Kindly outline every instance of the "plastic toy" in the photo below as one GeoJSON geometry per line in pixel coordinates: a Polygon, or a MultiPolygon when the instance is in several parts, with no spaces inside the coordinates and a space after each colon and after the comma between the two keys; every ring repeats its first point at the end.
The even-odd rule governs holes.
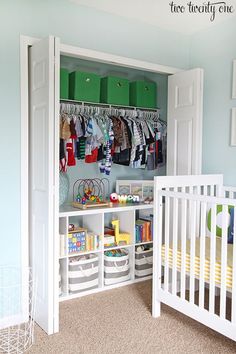
{"type": "Polygon", "coordinates": [[[118,246],[120,242],[126,242],[126,244],[130,244],[130,234],[128,233],[120,233],[119,228],[120,228],[119,223],[121,222],[117,219],[112,221],[112,225],[114,226],[115,232],[115,237],[116,243],[118,246]]]}
{"type": "Polygon", "coordinates": [[[140,201],[140,199],[139,195],[134,195],[128,194],[130,195],[122,194],[112,193],[110,196],[110,201],[113,203],[139,203],[140,201]]]}
{"type": "Polygon", "coordinates": [[[73,231],[69,229],[69,232],[72,232],[68,234],[68,251],[69,253],[85,251],[86,247],[86,230],[81,228],[77,228],[79,229],[75,231],[73,229],[73,231]]]}
{"type": "Polygon", "coordinates": [[[118,197],[117,193],[113,193],[111,194],[110,195],[110,201],[113,203],[118,203],[118,197]]]}
{"type": "Polygon", "coordinates": [[[106,178],[100,179],[97,178],[93,179],[79,179],[74,183],[73,190],[73,200],[72,205],[77,208],[84,209],[99,206],[109,206],[109,202],[106,201],[106,197],[108,193],[109,189],[109,182],[106,178]]]}

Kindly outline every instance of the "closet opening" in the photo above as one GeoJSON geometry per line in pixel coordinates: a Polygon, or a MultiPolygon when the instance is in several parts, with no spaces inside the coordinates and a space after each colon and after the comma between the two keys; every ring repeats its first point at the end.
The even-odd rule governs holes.
{"type": "Polygon", "coordinates": [[[59,254],[59,302],[124,285],[152,278],[153,229],[153,176],[166,174],[167,130],[167,107],[168,75],[151,72],[61,55],[60,60],[60,133],[59,226],[60,247],[59,254]],[[154,100],[142,106],[135,105],[131,90],[135,84],[146,84],[145,89],[154,88],[154,100]],[[117,196],[110,196],[115,193],[128,197],[134,195],[139,198],[140,203],[124,202],[111,205],[110,198],[114,201],[117,196]],[[108,204],[101,208],[89,205],[94,193],[98,199],[101,195],[108,204]],[[96,80],[99,80],[100,90],[98,95],[96,80]],[[87,273],[83,270],[85,266],[83,262],[87,262],[87,273]],[[108,147],[110,155],[106,157],[108,147]],[[90,144],[95,147],[90,150],[90,144]]]}

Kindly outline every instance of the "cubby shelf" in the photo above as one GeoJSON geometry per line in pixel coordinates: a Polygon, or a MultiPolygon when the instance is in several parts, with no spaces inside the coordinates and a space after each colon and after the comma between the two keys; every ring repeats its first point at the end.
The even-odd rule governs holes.
{"type": "MultiPolygon", "coordinates": [[[[130,284],[150,279],[150,276],[146,276],[142,278],[135,278],[135,252],[136,246],[147,244],[152,244],[152,241],[139,243],[135,243],[135,220],[142,215],[145,216],[152,214],[153,204],[142,204],[126,205],[115,205],[111,207],[96,208],[85,210],[76,209],[68,205],[60,207],[59,230],[60,234],[68,235],[68,227],[71,222],[94,233],[101,236],[101,247],[96,250],[85,251],[72,253],[68,253],[67,245],[65,250],[66,254],[59,258],[60,265],[62,294],[59,297],[59,301],[62,301],[88,295],[98,292],[119,287],[130,284]],[[98,255],[92,268],[94,272],[96,267],[97,278],[96,287],[91,288],[90,290],[86,289],[77,293],[70,293],[70,285],[69,268],[70,260],[74,257],[85,256],[90,254],[98,255]],[[112,284],[104,285],[105,257],[104,251],[126,249],[128,253],[128,261],[129,279],[112,284]],[[112,220],[119,219],[120,221],[120,231],[125,232],[130,234],[131,244],[125,245],[127,244],[105,248],[103,244],[104,227],[110,225],[112,220]]],[[[88,278],[88,284],[90,274],[85,271],[78,265],[78,270],[88,278]]],[[[118,261],[119,263],[119,256],[115,262],[113,258],[114,266],[115,268],[118,261]]],[[[93,281],[91,277],[91,282],[93,281]]]]}
{"type": "Polygon", "coordinates": [[[110,247],[104,247],[104,251],[107,251],[120,249],[129,248],[135,246],[132,244],[128,244],[130,245],[122,245],[110,247]]]}
{"type": "Polygon", "coordinates": [[[93,253],[98,253],[102,252],[102,249],[98,249],[100,250],[94,250],[84,251],[72,253],[67,253],[69,254],[61,257],[60,258],[60,259],[67,258],[76,257],[84,255],[87,255],[93,253]]]}
{"type": "Polygon", "coordinates": [[[152,241],[146,241],[148,242],[143,242],[135,243],[135,246],[146,245],[151,244],[154,242],[152,241]]]}
{"type": "Polygon", "coordinates": [[[71,204],[65,204],[60,207],[59,213],[59,217],[68,217],[82,215],[80,216],[87,215],[102,214],[107,213],[124,211],[143,210],[153,209],[153,204],[115,204],[114,203],[112,207],[100,207],[88,209],[80,210],[82,209],[77,209],[71,206],[71,204]]]}

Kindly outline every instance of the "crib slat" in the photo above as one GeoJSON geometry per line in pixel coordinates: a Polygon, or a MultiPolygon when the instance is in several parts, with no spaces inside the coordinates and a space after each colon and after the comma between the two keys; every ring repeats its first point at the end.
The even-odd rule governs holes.
{"type": "Polygon", "coordinates": [[[178,224],[178,200],[177,198],[173,198],[173,241],[172,252],[173,256],[172,277],[172,294],[175,295],[176,295],[177,282],[177,244],[178,224]]]}
{"type": "Polygon", "coordinates": [[[164,280],[164,290],[167,291],[169,290],[169,231],[170,213],[170,199],[171,198],[167,197],[165,199],[165,242],[164,240],[165,248],[165,253],[164,280]]]}
{"type": "Polygon", "coordinates": [[[210,187],[210,196],[214,196],[215,194],[215,187],[216,186],[212,185],[210,187]]]}
{"type": "Polygon", "coordinates": [[[236,238],[235,240],[236,234],[236,208],[234,208],[234,228],[233,233],[234,237],[233,244],[233,252],[232,277],[232,301],[231,312],[232,314],[231,319],[232,323],[236,324],[236,238]]]}
{"type": "Polygon", "coordinates": [[[186,199],[182,199],[181,202],[181,298],[184,299],[185,299],[186,286],[186,232],[187,212],[187,201],[186,199]]]}
{"type": "MultiPolygon", "coordinates": [[[[190,202],[189,204],[189,216],[187,226],[188,227],[187,231],[188,237],[190,237],[191,231],[191,211],[190,202]]],[[[189,194],[193,194],[193,186],[189,186],[189,194]]]]}
{"type": "Polygon", "coordinates": [[[195,242],[196,218],[196,201],[192,200],[190,202],[190,208],[191,212],[189,220],[190,224],[191,222],[190,229],[190,303],[194,303],[195,282],[195,242]]]}
{"type": "Polygon", "coordinates": [[[216,204],[211,204],[211,225],[210,246],[210,277],[209,298],[209,312],[213,314],[215,313],[215,267],[216,247],[216,204]]]}
{"type": "Polygon", "coordinates": [[[222,214],[222,228],[221,249],[221,282],[220,303],[220,317],[224,319],[225,319],[226,315],[226,280],[227,260],[227,239],[228,219],[228,207],[227,205],[223,205],[222,214]]]}
{"type": "Polygon", "coordinates": [[[206,197],[208,195],[207,188],[207,187],[208,186],[204,185],[203,189],[203,193],[206,197]]]}
{"type": "Polygon", "coordinates": [[[200,231],[200,270],[199,289],[199,306],[200,308],[204,308],[204,301],[205,281],[205,245],[206,227],[205,229],[206,221],[206,203],[202,201],[201,206],[201,212],[200,231]]]}
{"type": "Polygon", "coordinates": [[[234,192],[233,191],[229,191],[229,198],[233,199],[234,197],[234,192]]]}
{"type": "MultiPolygon", "coordinates": [[[[196,218],[196,235],[199,235],[200,231],[200,202],[197,202],[196,218]]],[[[196,194],[199,195],[200,195],[200,190],[201,190],[199,185],[197,185],[195,191],[196,189],[196,194]]]]}

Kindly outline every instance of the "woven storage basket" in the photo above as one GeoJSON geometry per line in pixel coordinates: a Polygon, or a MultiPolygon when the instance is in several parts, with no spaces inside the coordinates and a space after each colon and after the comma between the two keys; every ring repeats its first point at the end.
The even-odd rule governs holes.
{"type": "Polygon", "coordinates": [[[129,257],[129,253],[126,249],[122,251],[126,254],[123,256],[118,257],[114,256],[110,256],[104,255],[104,281],[105,285],[110,285],[126,281],[130,279],[130,270],[129,257]]]}
{"type": "Polygon", "coordinates": [[[140,252],[135,251],[135,277],[138,278],[142,278],[147,276],[152,275],[153,271],[153,251],[152,249],[148,249],[140,252]]]}
{"type": "Polygon", "coordinates": [[[69,281],[69,293],[76,293],[84,291],[93,289],[98,287],[98,256],[95,254],[91,254],[81,257],[76,257],[70,260],[69,265],[68,279],[69,281]]]}

